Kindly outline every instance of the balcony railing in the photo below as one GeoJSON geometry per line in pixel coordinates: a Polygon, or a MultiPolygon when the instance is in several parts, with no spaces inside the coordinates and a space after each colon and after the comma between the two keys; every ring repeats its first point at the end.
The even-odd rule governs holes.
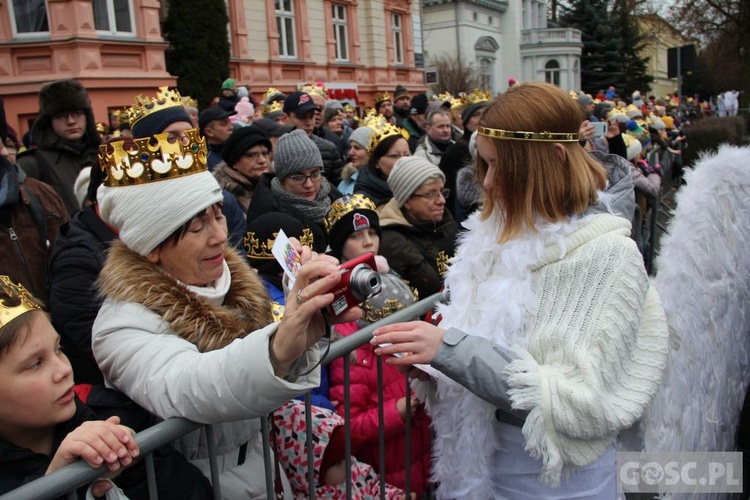
{"type": "Polygon", "coordinates": [[[539,29],[523,30],[521,43],[522,45],[541,44],[564,43],[581,43],[581,31],[573,28],[547,28],[545,29],[539,29]]]}

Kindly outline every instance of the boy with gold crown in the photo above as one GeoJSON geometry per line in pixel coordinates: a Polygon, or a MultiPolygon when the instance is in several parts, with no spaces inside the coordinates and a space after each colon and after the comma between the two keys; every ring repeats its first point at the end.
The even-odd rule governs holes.
{"type": "MultiPolygon", "coordinates": [[[[0,495],[81,459],[94,468],[106,466],[112,473],[131,466],[139,457],[139,449],[132,430],[122,425],[116,415],[102,422],[78,399],[74,387],[72,367],[61,349],[60,338],[36,299],[20,284],[15,284],[6,276],[0,276],[0,376],[3,380],[0,389],[3,404],[0,410],[0,495]]],[[[186,494],[196,498],[210,498],[211,490],[206,479],[180,456],[172,452],[170,466],[186,487],[168,495],[174,499],[186,494]]],[[[142,473],[119,476],[117,481],[132,499],[146,495],[146,484],[137,476],[144,477],[142,473]]],[[[110,480],[98,480],[89,487],[89,492],[98,498],[115,486],[110,480]]],[[[163,495],[168,491],[165,484],[158,492],[163,495]]],[[[169,488],[174,491],[175,486],[170,483],[169,488]]]]}

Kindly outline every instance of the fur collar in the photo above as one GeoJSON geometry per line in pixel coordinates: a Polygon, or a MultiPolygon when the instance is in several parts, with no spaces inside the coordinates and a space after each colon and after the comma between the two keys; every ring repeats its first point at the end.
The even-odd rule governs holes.
{"type": "Polygon", "coordinates": [[[131,250],[119,240],[111,246],[107,261],[97,282],[101,295],[115,300],[138,303],[159,315],[168,324],[175,334],[196,345],[201,352],[219,349],[242,337],[273,322],[271,310],[271,301],[265,288],[257,276],[243,259],[231,249],[225,250],[225,259],[229,268],[232,282],[222,305],[214,306],[206,299],[190,291],[173,277],[131,250]]]}

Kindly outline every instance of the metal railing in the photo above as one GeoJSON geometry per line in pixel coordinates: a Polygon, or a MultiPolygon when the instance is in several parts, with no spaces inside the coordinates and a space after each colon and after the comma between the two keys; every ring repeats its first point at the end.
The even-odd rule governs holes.
{"type": "MultiPolygon", "coordinates": [[[[344,383],[346,482],[346,498],[352,498],[351,469],[350,383],[349,375],[350,367],[349,353],[369,343],[375,330],[380,327],[417,318],[432,310],[441,294],[435,294],[412,305],[331,344],[321,364],[328,364],[339,358],[343,358],[344,372],[344,383]]],[[[182,418],[171,418],[138,433],[135,438],[145,462],[150,500],[158,499],[153,453],[158,448],[202,427],[206,427],[212,485],[215,498],[221,499],[221,488],[214,444],[212,425],[199,424],[182,418]]],[[[0,496],[0,500],[51,500],[67,494],[70,500],[78,499],[76,490],[100,478],[109,472],[106,466],[93,468],[83,461],[79,461],[0,496]]],[[[380,463],[378,469],[380,480],[380,496],[385,499],[385,460],[384,455],[385,437],[383,423],[383,390],[382,361],[379,356],[377,369],[379,400],[379,447],[380,463]]],[[[270,427],[267,417],[261,419],[261,430],[263,442],[267,498],[275,498],[273,474],[274,466],[270,440],[270,427]]],[[[410,459],[410,403],[409,384],[406,380],[406,470],[409,471],[410,459]]],[[[305,397],[308,455],[312,454],[312,426],[310,406],[310,393],[305,397]]],[[[314,474],[312,457],[308,456],[308,475],[310,498],[314,498],[315,491],[313,478],[314,474]]],[[[406,473],[406,488],[407,498],[410,491],[410,473],[406,473]]]]}

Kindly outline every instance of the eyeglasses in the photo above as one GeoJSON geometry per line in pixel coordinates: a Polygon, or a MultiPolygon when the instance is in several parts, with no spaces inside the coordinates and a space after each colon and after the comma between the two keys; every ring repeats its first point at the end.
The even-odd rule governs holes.
{"type": "Polygon", "coordinates": [[[450,189],[446,188],[439,191],[431,191],[427,193],[421,194],[412,194],[412,197],[418,197],[426,199],[432,201],[436,199],[441,196],[445,199],[450,195],[450,189]]]}
{"type": "Polygon", "coordinates": [[[51,117],[55,120],[67,120],[71,117],[76,119],[81,117],[85,114],[83,110],[76,110],[67,112],[57,113],[51,117]]]}
{"type": "Polygon", "coordinates": [[[259,156],[269,157],[270,155],[270,151],[268,150],[263,150],[259,151],[247,152],[242,155],[243,156],[251,160],[257,160],[259,156]]]}
{"type": "Polygon", "coordinates": [[[322,176],[322,169],[317,169],[308,175],[302,174],[291,174],[287,176],[294,184],[301,185],[305,184],[309,178],[313,182],[317,182],[321,180],[322,176]]]}
{"type": "Polygon", "coordinates": [[[410,157],[412,153],[406,152],[408,153],[399,153],[395,152],[397,153],[389,153],[384,156],[388,158],[397,160],[403,157],[410,157]]]}

